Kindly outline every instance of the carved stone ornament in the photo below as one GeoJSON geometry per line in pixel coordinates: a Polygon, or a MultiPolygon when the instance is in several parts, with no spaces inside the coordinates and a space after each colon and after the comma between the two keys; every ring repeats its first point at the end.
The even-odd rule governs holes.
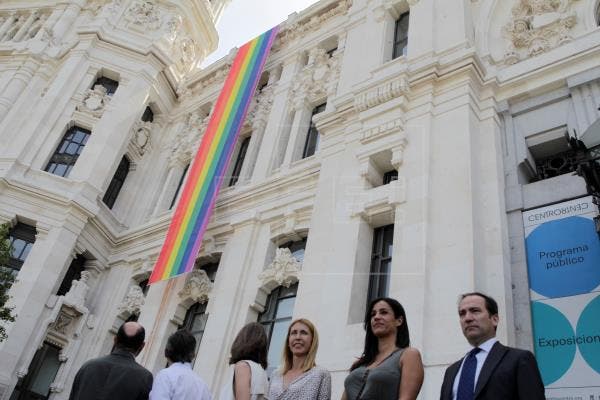
{"type": "Polygon", "coordinates": [[[209,300],[209,295],[213,287],[212,283],[204,270],[192,270],[187,278],[183,289],[178,294],[181,299],[188,299],[194,302],[205,303],[209,300]]]}
{"type": "Polygon", "coordinates": [[[276,49],[298,38],[303,37],[309,32],[316,30],[329,19],[338,15],[342,15],[346,13],[352,5],[352,0],[342,0],[337,2],[336,6],[318,15],[314,15],[309,19],[293,23],[287,26],[279,35],[273,47],[276,49]]]}
{"type": "Polygon", "coordinates": [[[301,263],[293,256],[289,248],[278,248],[273,262],[264,270],[259,274],[259,278],[263,285],[264,286],[283,286],[288,287],[298,281],[301,268],[301,263]],[[277,285],[272,285],[274,283],[277,285]]]}
{"type": "Polygon", "coordinates": [[[408,93],[410,88],[407,79],[404,77],[397,77],[397,78],[379,85],[373,88],[370,88],[355,95],[353,107],[357,111],[363,111],[408,93]]]}
{"type": "Polygon", "coordinates": [[[159,7],[154,0],[144,0],[135,2],[130,6],[125,15],[125,19],[134,25],[136,25],[145,30],[154,31],[160,27],[161,23],[161,13],[159,7]]]}
{"type": "Polygon", "coordinates": [[[509,41],[504,57],[505,64],[513,64],[524,58],[537,55],[545,52],[572,40],[570,32],[577,22],[577,17],[575,12],[571,10],[571,6],[576,0],[518,0],[511,10],[512,19],[504,28],[504,33],[509,41]]]}
{"type": "Polygon", "coordinates": [[[142,121],[137,121],[132,128],[133,129],[132,142],[131,143],[134,149],[140,156],[144,154],[149,147],[150,149],[151,139],[151,133],[155,123],[142,121]]]}
{"type": "Polygon", "coordinates": [[[69,304],[77,308],[85,309],[85,302],[87,293],[89,289],[88,283],[91,275],[91,273],[87,271],[83,271],[79,280],[73,280],[70,290],[66,293],[65,298],[65,303],[69,304]]]}
{"type": "Polygon", "coordinates": [[[145,299],[142,289],[137,285],[131,285],[125,297],[121,303],[118,308],[120,315],[128,315],[139,314],[144,303],[145,299]]]}
{"type": "Polygon", "coordinates": [[[263,88],[261,92],[256,94],[252,100],[245,121],[245,126],[250,126],[254,129],[265,128],[273,102],[273,87],[270,85],[263,88]]]}
{"type": "Polygon", "coordinates": [[[205,131],[209,121],[209,116],[205,115],[202,111],[198,110],[188,115],[184,128],[179,132],[171,149],[170,163],[172,164],[178,161],[182,163],[190,160],[195,153],[201,138],[205,131]]]}
{"type": "Polygon", "coordinates": [[[309,54],[309,62],[299,73],[290,92],[289,102],[292,108],[297,109],[303,106],[306,102],[313,103],[328,97],[334,95],[337,88],[337,84],[340,71],[341,52],[336,51],[331,58],[323,48],[313,48],[309,54]]]}
{"type": "Polygon", "coordinates": [[[93,89],[89,89],[84,93],[84,97],[81,103],[76,106],[76,108],[78,111],[92,115],[94,117],[99,118],[103,113],[107,104],[110,102],[111,97],[107,95],[107,91],[105,87],[101,85],[95,85],[93,89]]]}
{"type": "Polygon", "coordinates": [[[73,315],[68,314],[63,310],[61,310],[58,315],[56,319],[49,327],[55,331],[66,336],[68,327],[74,319],[73,315]]]}

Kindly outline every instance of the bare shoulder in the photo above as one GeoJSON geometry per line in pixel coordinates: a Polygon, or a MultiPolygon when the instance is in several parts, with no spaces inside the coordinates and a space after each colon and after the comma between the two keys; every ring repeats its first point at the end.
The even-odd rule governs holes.
{"type": "Polygon", "coordinates": [[[242,360],[237,362],[236,363],[234,368],[235,370],[235,372],[250,372],[250,367],[248,363],[246,361],[242,360]]]}
{"type": "Polygon", "coordinates": [[[405,348],[400,358],[400,362],[401,364],[406,362],[409,363],[421,363],[421,355],[419,350],[415,348],[411,347],[406,347],[408,348],[405,348]]]}

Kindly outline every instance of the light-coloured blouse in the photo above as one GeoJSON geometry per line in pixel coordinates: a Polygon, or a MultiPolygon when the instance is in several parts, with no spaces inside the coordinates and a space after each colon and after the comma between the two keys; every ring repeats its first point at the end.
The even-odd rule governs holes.
{"type": "Polygon", "coordinates": [[[323,368],[316,366],[315,367],[301,375],[294,380],[285,389],[283,383],[283,377],[280,371],[275,371],[271,379],[268,400],[331,400],[331,377],[329,372],[323,368]]]}

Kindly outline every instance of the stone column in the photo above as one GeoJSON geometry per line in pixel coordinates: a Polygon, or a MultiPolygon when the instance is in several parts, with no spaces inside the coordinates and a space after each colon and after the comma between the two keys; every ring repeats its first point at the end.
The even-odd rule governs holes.
{"type": "Polygon", "coordinates": [[[40,63],[30,58],[24,62],[16,72],[3,91],[0,97],[0,121],[2,121],[19,96],[23,91],[30,81],[32,77],[39,67],[40,63]]]}
{"type": "Polygon", "coordinates": [[[46,235],[45,229],[38,226],[38,234],[30,252],[20,271],[17,279],[10,291],[11,299],[9,304],[13,308],[13,314],[18,316],[16,321],[7,327],[8,339],[0,344],[0,384],[7,383],[13,387],[16,383],[16,372],[27,368],[30,361],[22,358],[26,349],[39,344],[30,342],[43,327],[38,325],[46,304],[51,296],[58,288],[66,270],[75,255],[75,243],[85,223],[86,218],[83,214],[75,215],[66,215],[66,223],[62,226],[49,228],[46,235]]]}
{"type": "Polygon", "coordinates": [[[15,18],[16,14],[13,10],[0,26],[0,40],[1,40],[3,36],[15,21],[15,18]]]}
{"type": "Polygon", "coordinates": [[[53,33],[54,37],[58,40],[62,40],[65,34],[70,28],[75,21],[79,14],[85,2],[84,0],[69,0],[67,5],[63,13],[55,24],[53,29],[53,33]]]}
{"type": "Polygon", "coordinates": [[[258,182],[265,179],[271,172],[274,169],[278,168],[283,160],[283,155],[288,144],[290,128],[290,113],[287,100],[289,95],[289,91],[297,73],[302,66],[303,58],[301,54],[297,54],[285,60],[282,68],[281,77],[274,88],[273,101],[264,132],[260,148],[257,157],[252,178],[252,182],[258,182]]]}
{"type": "Polygon", "coordinates": [[[169,169],[159,198],[152,214],[154,216],[169,209],[169,206],[173,199],[178,184],[182,176],[185,166],[181,160],[175,158],[169,165],[169,169]]]}
{"type": "Polygon", "coordinates": [[[21,27],[17,32],[13,38],[13,41],[17,42],[22,40],[29,29],[33,23],[35,18],[38,16],[38,12],[36,9],[35,11],[31,12],[21,27]]]}
{"type": "Polygon", "coordinates": [[[300,159],[304,144],[302,142],[306,135],[310,126],[311,112],[310,105],[305,102],[304,99],[297,99],[299,100],[294,106],[295,111],[285,155],[281,166],[281,170],[288,169],[294,161],[300,159]]]}

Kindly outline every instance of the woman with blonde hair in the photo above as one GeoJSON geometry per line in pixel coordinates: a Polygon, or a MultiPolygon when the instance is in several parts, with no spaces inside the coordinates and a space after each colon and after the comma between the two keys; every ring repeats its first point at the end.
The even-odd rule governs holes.
{"type": "Polygon", "coordinates": [[[288,328],[287,339],[284,345],[283,354],[283,364],[272,376],[269,391],[269,400],[329,400],[331,396],[331,377],[329,372],[323,368],[317,366],[315,360],[318,347],[318,334],[314,325],[308,319],[300,318],[292,322],[288,328]]]}
{"type": "Polygon", "coordinates": [[[254,322],[246,325],[242,328],[236,337],[232,345],[231,352],[231,356],[229,362],[230,368],[226,382],[220,393],[219,400],[260,400],[265,399],[268,384],[267,377],[265,370],[267,367],[267,338],[264,327],[258,323],[254,322]]]}

